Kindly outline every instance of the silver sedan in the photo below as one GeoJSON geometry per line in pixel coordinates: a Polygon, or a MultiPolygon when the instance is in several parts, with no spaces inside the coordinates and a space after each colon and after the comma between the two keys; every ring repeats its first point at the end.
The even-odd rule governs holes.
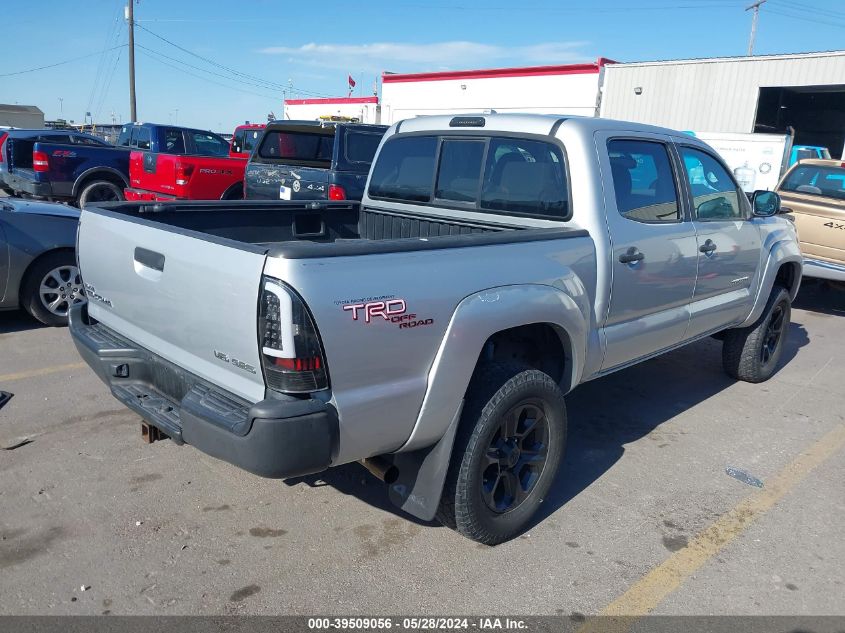
{"type": "Polygon", "coordinates": [[[0,310],[23,308],[42,323],[54,326],[67,325],[70,306],[85,301],[84,289],[76,263],[75,244],[79,213],[77,209],[59,204],[0,197],[0,310]]]}

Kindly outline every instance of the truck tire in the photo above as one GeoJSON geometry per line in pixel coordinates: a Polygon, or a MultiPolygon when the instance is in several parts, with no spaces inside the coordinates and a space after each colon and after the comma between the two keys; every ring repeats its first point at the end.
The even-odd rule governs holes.
{"type": "Polygon", "coordinates": [[[789,328],[791,312],[791,302],[788,290],[776,284],[773,288],[762,315],[754,324],[745,328],[726,330],[723,346],[723,367],[727,374],[738,380],[754,383],[762,382],[769,379],[775,371],[783,351],[784,341],[789,328]]]}
{"type": "Polygon", "coordinates": [[[563,393],[552,378],[543,372],[516,364],[491,362],[479,366],[471,380],[437,514],[439,522],[473,540],[490,545],[499,544],[512,538],[524,530],[551,487],[564,451],[567,423],[563,393]]]}
{"type": "Polygon", "coordinates": [[[85,302],[86,298],[73,251],[55,251],[42,256],[27,272],[21,291],[21,306],[35,318],[46,325],[53,326],[66,326],[68,322],[68,313],[71,305],[85,302]]]}
{"type": "Polygon", "coordinates": [[[124,200],[123,192],[117,185],[112,182],[104,180],[96,180],[85,185],[78,198],[77,205],[81,209],[89,203],[100,202],[107,202],[120,201],[124,200]]]}

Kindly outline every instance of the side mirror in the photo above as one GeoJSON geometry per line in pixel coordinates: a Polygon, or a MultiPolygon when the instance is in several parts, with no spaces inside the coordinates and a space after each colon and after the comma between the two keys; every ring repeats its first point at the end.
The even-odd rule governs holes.
{"type": "Polygon", "coordinates": [[[754,216],[761,217],[770,217],[779,213],[781,206],[781,200],[779,195],[775,191],[756,190],[752,196],[752,204],[754,216]]]}

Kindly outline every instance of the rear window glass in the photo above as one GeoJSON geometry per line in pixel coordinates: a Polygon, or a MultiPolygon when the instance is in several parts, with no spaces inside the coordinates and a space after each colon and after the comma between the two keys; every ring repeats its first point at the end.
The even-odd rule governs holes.
{"type": "Polygon", "coordinates": [[[149,128],[145,127],[135,127],[132,136],[131,146],[141,150],[149,150],[151,143],[151,132],[149,128]]]}
{"type": "Polygon", "coordinates": [[[811,165],[803,164],[793,169],[779,188],[783,191],[808,194],[840,200],[845,200],[845,168],[833,166],[811,165]]]}
{"type": "Polygon", "coordinates": [[[444,140],[441,147],[440,158],[435,194],[436,198],[446,200],[474,203],[478,197],[482,162],[486,143],[482,140],[444,140]]]}
{"type": "Polygon", "coordinates": [[[202,132],[191,132],[195,148],[196,154],[202,156],[228,156],[229,144],[222,138],[210,133],[202,132]]]}
{"type": "Polygon", "coordinates": [[[275,130],[270,130],[265,134],[258,152],[260,157],[269,159],[284,160],[290,162],[303,162],[317,166],[330,167],[333,152],[334,134],[324,134],[275,130]]]}
{"type": "Polygon", "coordinates": [[[386,142],[372,171],[369,196],[412,202],[428,202],[431,198],[434,177],[435,159],[438,139],[432,136],[415,136],[392,139],[386,142]]]}
{"type": "Polygon", "coordinates": [[[131,137],[132,125],[123,125],[118,137],[117,144],[119,146],[129,146],[131,137]]]}
{"type": "Polygon", "coordinates": [[[385,143],[372,171],[369,193],[371,197],[413,202],[456,202],[467,203],[480,210],[489,210],[505,214],[538,216],[558,219],[567,218],[570,214],[566,173],[562,151],[557,145],[548,142],[504,137],[443,138],[438,155],[438,138],[431,136],[409,136],[392,139],[385,143]],[[435,164],[437,168],[437,179],[435,184],[435,164]]]}
{"type": "Polygon", "coordinates": [[[379,134],[360,132],[348,132],[345,141],[345,157],[348,162],[364,164],[368,165],[372,163],[375,154],[383,134],[379,134]]]}

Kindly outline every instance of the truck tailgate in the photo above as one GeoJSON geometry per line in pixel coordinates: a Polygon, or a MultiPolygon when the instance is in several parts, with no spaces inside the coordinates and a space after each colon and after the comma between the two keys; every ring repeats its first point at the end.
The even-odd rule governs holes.
{"type": "Polygon", "coordinates": [[[213,383],[254,402],[264,397],[264,384],[258,352],[257,315],[259,290],[265,259],[265,250],[254,246],[180,230],[142,218],[130,218],[102,209],[90,208],[81,213],[78,242],[78,257],[88,296],[90,316],[141,346],[213,383]]]}

